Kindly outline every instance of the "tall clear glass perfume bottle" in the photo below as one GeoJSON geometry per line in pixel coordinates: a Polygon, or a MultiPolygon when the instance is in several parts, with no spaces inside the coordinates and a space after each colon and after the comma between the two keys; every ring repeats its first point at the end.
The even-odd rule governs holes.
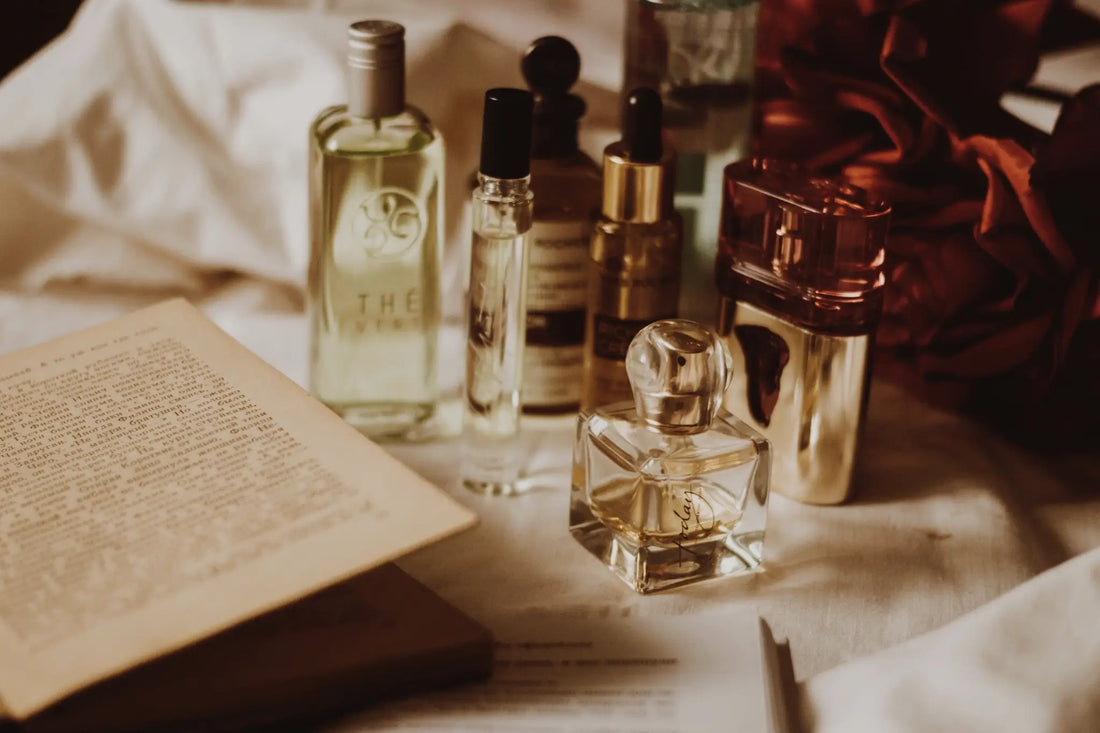
{"type": "Polygon", "coordinates": [[[485,93],[479,185],[472,195],[472,236],[468,308],[465,398],[461,476],[464,486],[480,494],[511,495],[523,491],[520,475],[522,457],[519,444],[520,396],[526,324],[525,294],[527,237],[532,222],[533,196],[529,186],[533,96],[523,89],[495,88],[485,93]]]}
{"type": "Polygon", "coordinates": [[[776,491],[796,500],[818,504],[837,504],[849,499],[869,387],[871,348],[882,309],[884,246],[891,209],[861,189],[830,179],[814,178],[783,164],[765,160],[746,160],[726,168],[726,187],[715,276],[719,288],[718,329],[732,350],[736,375],[727,392],[725,405],[767,436],[775,452],[772,483],[776,491]]]}
{"type": "Polygon", "coordinates": [[[444,150],[442,137],[421,111],[405,103],[404,28],[382,19],[356,22],[349,29],[348,105],[326,109],[315,119],[310,131],[310,198],[311,252],[309,273],[310,389],[313,394],[366,435],[376,438],[414,438],[433,414],[437,401],[437,345],[440,314],[440,265],[442,238],[444,150]]]}
{"type": "Polygon", "coordinates": [[[588,408],[630,399],[631,391],[625,366],[626,351],[634,335],[650,322],[677,316],[681,266],[681,220],[671,205],[674,180],[674,156],[663,147],[661,136],[661,101],[654,89],[642,88],[631,91],[624,111],[622,140],[607,147],[603,159],[603,198],[601,215],[594,228],[590,248],[588,302],[584,356],[582,407],[588,408]]]}
{"type": "Polygon", "coordinates": [[[569,519],[571,535],[638,593],[658,591],[711,578],[752,572],[761,566],[769,489],[770,448],[766,439],[719,406],[731,376],[731,356],[723,341],[710,329],[686,320],[661,320],[642,329],[632,341],[626,358],[635,401],[580,412],[577,425],[569,519]]]}
{"type": "Polygon", "coordinates": [[[677,156],[675,206],[684,219],[685,260],[683,278],[693,286],[684,288],[679,311],[687,317],[708,322],[713,317],[714,287],[711,272],[721,205],[722,172],[725,165],[748,155],[751,141],[751,109],[758,0],[627,0],[624,47],[624,91],[641,85],[658,89],[665,104],[664,127],[677,156]]]}
{"type": "Polygon", "coordinates": [[[523,74],[535,97],[531,176],[531,185],[536,194],[533,225],[529,237],[526,346],[524,352],[522,399],[524,413],[546,415],[575,413],[580,404],[590,235],[600,204],[602,185],[600,167],[578,148],[578,124],[586,109],[583,99],[568,92],[579,76],[580,58],[572,44],[556,35],[536,39],[526,51],[522,65],[523,74]]]}

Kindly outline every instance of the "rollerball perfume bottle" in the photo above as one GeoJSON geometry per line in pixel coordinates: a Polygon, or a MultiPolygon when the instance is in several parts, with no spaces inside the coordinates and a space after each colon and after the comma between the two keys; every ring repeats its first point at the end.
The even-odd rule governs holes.
{"type": "Polygon", "coordinates": [[[767,439],[720,407],[731,376],[731,356],[724,342],[708,328],[687,320],[660,320],[640,330],[628,348],[626,365],[635,400],[584,411],[578,417],[570,508],[570,531],[577,540],[638,593],[663,590],[711,578],[736,575],[757,570],[761,566],[769,489],[770,449],[767,439]]]}

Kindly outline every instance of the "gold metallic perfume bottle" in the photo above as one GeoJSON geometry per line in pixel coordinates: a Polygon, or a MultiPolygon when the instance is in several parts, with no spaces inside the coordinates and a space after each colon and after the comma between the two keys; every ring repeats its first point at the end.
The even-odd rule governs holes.
{"type": "Polygon", "coordinates": [[[404,28],[388,21],[361,21],[349,27],[349,104],[323,110],[310,129],[310,198],[311,250],[309,274],[310,388],[313,394],[364,433],[374,438],[413,438],[433,413],[437,400],[437,342],[440,314],[439,270],[442,228],[443,141],[423,112],[404,103],[404,28]]]}
{"type": "Polygon", "coordinates": [[[627,368],[633,389],[633,401],[582,411],[578,419],[570,507],[570,530],[575,538],[637,592],[658,591],[706,579],[752,572],[761,565],[768,500],[770,449],[767,440],[721,407],[724,391],[729,383],[731,356],[724,342],[711,330],[688,320],[660,320],[640,330],[627,352],[627,368]]]}
{"type": "Polygon", "coordinates": [[[590,250],[582,406],[589,408],[632,398],[625,366],[626,351],[635,334],[648,323],[677,315],[681,267],[681,217],[673,210],[674,156],[661,143],[661,100],[655,91],[642,87],[630,93],[624,111],[623,140],[608,146],[604,153],[602,214],[595,227],[590,250]]]}
{"type": "Polygon", "coordinates": [[[884,244],[891,209],[884,203],[871,200],[863,190],[831,180],[813,178],[773,161],[749,160],[727,166],[716,276],[719,293],[718,327],[733,353],[735,376],[727,392],[725,406],[762,432],[771,441],[774,452],[772,484],[777,492],[807,503],[836,504],[849,499],[869,383],[869,357],[882,307],[884,244]]]}
{"type": "Polygon", "coordinates": [[[568,92],[579,76],[580,58],[571,42],[556,36],[545,36],[534,41],[525,53],[522,65],[523,74],[534,95],[534,120],[530,184],[535,193],[534,220],[528,239],[526,343],[523,364],[522,407],[524,413],[545,415],[575,413],[580,404],[587,289],[587,266],[592,229],[599,210],[602,186],[599,166],[578,148],[578,126],[586,108],[583,99],[568,92]]]}

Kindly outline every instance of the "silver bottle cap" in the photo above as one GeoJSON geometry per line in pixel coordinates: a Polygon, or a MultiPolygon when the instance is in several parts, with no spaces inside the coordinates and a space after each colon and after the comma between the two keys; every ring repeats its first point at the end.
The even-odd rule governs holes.
{"type": "Polygon", "coordinates": [[[381,118],[394,116],[401,113],[405,106],[405,60],[404,27],[394,22],[383,20],[364,20],[351,24],[348,29],[348,50],[349,82],[348,111],[355,116],[370,118],[381,118]]]}
{"type": "Polygon", "coordinates": [[[637,414],[647,426],[661,432],[676,434],[691,434],[705,431],[718,412],[732,377],[732,357],[726,344],[715,332],[693,321],[669,319],[657,321],[641,329],[631,342],[626,355],[626,368],[633,392],[637,414]]]}

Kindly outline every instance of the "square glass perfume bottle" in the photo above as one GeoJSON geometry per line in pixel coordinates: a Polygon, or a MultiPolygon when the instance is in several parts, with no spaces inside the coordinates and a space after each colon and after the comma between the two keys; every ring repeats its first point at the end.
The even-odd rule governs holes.
{"type": "Polygon", "coordinates": [[[774,451],[772,484],[776,492],[806,503],[837,504],[849,499],[869,385],[869,363],[874,334],[882,311],[884,248],[891,207],[855,187],[836,180],[817,178],[777,161],[759,159],[736,162],[726,168],[725,192],[715,276],[719,292],[718,329],[733,354],[735,376],[727,392],[725,406],[740,415],[769,439],[774,451]]]}
{"type": "Polygon", "coordinates": [[[578,417],[570,508],[571,535],[638,593],[654,592],[712,578],[753,572],[761,567],[769,490],[770,450],[767,440],[721,407],[723,394],[730,381],[732,360],[727,346],[713,331],[687,320],[661,320],[644,327],[634,338],[627,351],[626,365],[635,400],[582,411],[578,417]]]}

